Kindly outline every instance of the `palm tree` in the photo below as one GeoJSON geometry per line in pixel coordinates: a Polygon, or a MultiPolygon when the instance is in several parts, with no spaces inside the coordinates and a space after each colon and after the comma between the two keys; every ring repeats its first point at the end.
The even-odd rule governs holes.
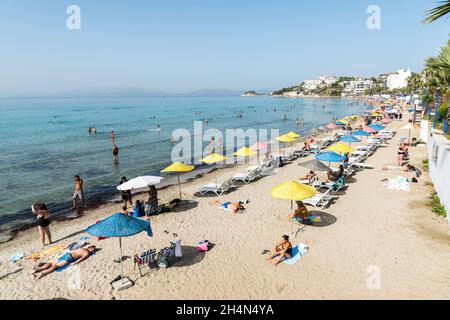
{"type": "Polygon", "coordinates": [[[426,12],[427,15],[423,22],[426,23],[430,23],[435,21],[441,18],[450,13],[450,0],[445,0],[440,2],[442,4],[437,7],[432,9],[431,9],[426,12]]]}

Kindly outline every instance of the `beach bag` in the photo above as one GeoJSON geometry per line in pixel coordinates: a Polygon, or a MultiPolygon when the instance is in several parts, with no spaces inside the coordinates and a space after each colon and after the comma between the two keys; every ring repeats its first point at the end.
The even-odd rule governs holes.
{"type": "Polygon", "coordinates": [[[212,247],[212,243],[211,243],[207,240],[203,240],[205,241],[201,241],[197,247],[197,250],[200,252],[205,252],[210,251],[208,250],[212,247]]]}
{"type": "Polygon", "coordinates": [[[160,268],[168,268],[168,262],[167,257],[161,254],[160,254],[157,261],[157,266],[160,268]]]}

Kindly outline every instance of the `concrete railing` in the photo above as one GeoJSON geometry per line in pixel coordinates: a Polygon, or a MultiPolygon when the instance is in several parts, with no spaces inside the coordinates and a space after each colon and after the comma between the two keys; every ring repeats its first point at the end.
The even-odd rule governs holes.
{"type": "Polygon", "coordinates": [[[443,136],[438,134],[433,134],[429,139],[428,148],[430,176],[443,206],[444,206],[447,212],[447,217],[450,224],[450,141],[443,136]]]}

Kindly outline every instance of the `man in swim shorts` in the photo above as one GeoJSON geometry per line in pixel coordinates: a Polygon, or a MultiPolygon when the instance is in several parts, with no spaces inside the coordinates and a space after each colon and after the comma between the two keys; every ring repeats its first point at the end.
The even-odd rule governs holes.
{"type": "Polygon", "coordinates": [[[83,181],[80,177],[79,175],[76,175],[74,179],[75,179],[75,190],[73,196],[73,203],[72,210],[76,209],[76,199],[78,198],[81,200],[82,204],[82,206],[84,206],[84,202],[83,185],[83,181]]]}
{"type": "Polygon", "coordinates": [[[278,242],[276,246],[272,252],[272,253],[268,258],[268,260],[272,260],[276,257],[279,257],[273,261],[274,265],[276,266],[284,259],[282,258],[290,259],[292,256],[292,245],[289,240],[289,236],[285,235],[282,237],[282,241],[278,242]]]}
{"type": "Polygon", "coordinates": [[[96,248],[94,245],[91,245],[86,248],[81,248],[67,253],[62,256],[55,261],[50,262],[43,265],[35,269],[31,273],[35,279],[39,279],[55,271],[60,268],[64,267],[68,265],[74,265],[78,264],[82,262],[88,258],[95,252],[96,248]]]}

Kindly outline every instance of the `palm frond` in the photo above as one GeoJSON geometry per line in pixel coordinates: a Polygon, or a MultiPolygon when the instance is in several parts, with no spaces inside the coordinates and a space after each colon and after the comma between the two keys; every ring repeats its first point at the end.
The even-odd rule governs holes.
{"type": "Polygon", "coordinates": [[[450,13],[450,0],[446,0],[444,1],[440,1],[441,5],[435,8],[426,11],[426,17],[423,22],[424,23],[430,23],[435,21],[441,18],[450,13]]]}

